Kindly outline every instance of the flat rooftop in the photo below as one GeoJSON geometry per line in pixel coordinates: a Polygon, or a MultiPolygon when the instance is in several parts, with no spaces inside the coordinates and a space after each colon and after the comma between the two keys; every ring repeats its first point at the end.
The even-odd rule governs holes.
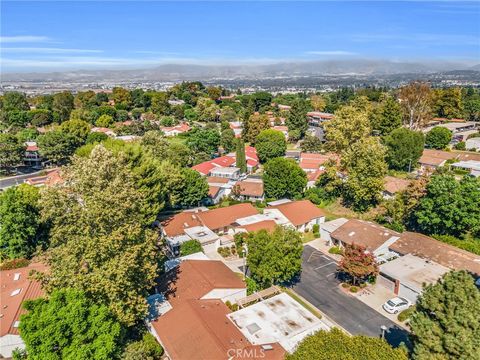
{"type": "Polygon", "coordinates": [[[398,280],[413,289],[420,292],[423,288],[423,284],[429,284],[434,283],[446,273],[450,271],[450,269],[435,262],[421,258],[411,254],[407,254],[396,259],[380,265],[380,272],[387,275],[392,278],[398,280]]]}
{"type": "Polygon", "coordinates": [[[233,313],[227,315],[242,333],[252,344],[257,345],[269,344],[279,342],[285,350],[292,352],[296,345],[305,337],[319,330],[329,330],[329,327],[285,293],[283,293],[249,306],[233,313]]]}

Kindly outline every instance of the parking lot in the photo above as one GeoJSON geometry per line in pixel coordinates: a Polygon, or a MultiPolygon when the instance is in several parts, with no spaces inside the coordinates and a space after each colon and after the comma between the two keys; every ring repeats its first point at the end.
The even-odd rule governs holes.
{"type": "Polygon", "coordinates": [[[396,346],[403,342],[408,343],[408,332],[400,327],[390,320],[354,297],[344,293],[339,287],[341,281],[337,275],[337,264],[333,259],[310,246],[305,246],[304,249],[302,263],[302,272],[299,281],[293,286],[293,290],[317,307],[340,326],[344,328],[350,333],[355,335],[360,334],[377,337],[382,333],[381,326],[384,325],[388,329],[385,335],[387,341],[392,345],[396,346]]]}

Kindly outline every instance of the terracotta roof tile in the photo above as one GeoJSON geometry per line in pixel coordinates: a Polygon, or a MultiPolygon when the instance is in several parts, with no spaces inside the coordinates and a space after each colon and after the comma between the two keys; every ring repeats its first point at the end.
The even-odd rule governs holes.
{"type": "Polygon", "coordinates": [[[244,181],[240,181],[234,186],[238,186],[238,187],[240,191],[240,195],[245,196],[252,196],[259,197],[263,196],[264,192],[264,186],[263,181],[250,181],[246,180],[244,181]]]}
{"type": "Polygon", "coordinates": [[[198,216],[201,220],[204,225],[210,229],[214,230],[229,226],[237,219],[253,215],[257,215],[258,211],[249,203],[244,203],[227,207],[214,209],[207,211],[198,213],[198,216]]]}
{"type": "Polygon", "coordinates": [[[325,216],[324,211],[315,206],[311,201],[307,200],[302,200],[296,201],[289,202],[275,206],[272,206],[268,208],[278,209],[294,226],[298,226],[307,223],[313,219],[325,216]]]}

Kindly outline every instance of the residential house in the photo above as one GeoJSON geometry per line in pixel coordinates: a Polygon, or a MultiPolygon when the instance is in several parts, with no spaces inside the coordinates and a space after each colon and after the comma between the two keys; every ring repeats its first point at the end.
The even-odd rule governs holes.
{"type": "Polygon", "coordinates": [[[319,225],[325,221],[325,215],[324,211],[320,209],[308,200],[301,200],[299,201],[289,201],[267,207],[264,211],[264,213],[269,219],[273,219],[277,224],[281,225],[294,227],[297,231],[304,232],[312,230],[314,224],[319,225]]]}
{"type": "MultiPolygon", "coordinates": [[[[236,154],[233,152],[226,155],[199,164],[192,167],[192,169],[197,171],[204,176],[214,176],[228,178],[236,180],[240,175],[240,169],[235,167],[236,163],[236,154]],[[237,170],[219,169],[219,168],[234,168],[237,170]]],[[[247,172],[252,173],[258,168],[259,162],[255,147],[245,146],[245,154],[247,165],[247,172]]]]}
{"type": "Polygon", "coordinates": [[[25,150],[23,161],[25,165],[30,167],[37,168],[41,169],[43,166],[42,160],[43,160],[39,152],[39,149],[36,142],[32,141],[27,141],[25,144],[26,147],[25,150]]]}
{"type": "Polygon", "coordinates": [[[51,169],[47,171],[46,175],[39,176],[31,178],[25,180],[25,183],[30,185],[39,187],[42,186],[51,186],[57,184],[63,183],[64,180],[62,178],[60,174],[60,170],[61,169],[57,168],[55,169],[51,169]]]}
{"type": "Polygon", "coordinates": [[[0,271],[0,298],[1,302],[0,317],[0,353],[1,357],[8,358],[12,357],[12,353],[16,348],[25,349],[24,343],[20,336],[19,332],[20,316],[26,312],[22,307],[22,303],[27,300],[32,300],[42,296],[43,292],[39,282],[31,280],[29,277],[30,272],[35,270],[40,271],[47,270],[44,264],[35,263],[23,268],[0,271]]]}
{"type": "Polygon", "coordinates": [[[171,106],[180,106],[185,104],[185,101],[184,100],[176,99],[169,99],[168,102],[171,106]]]}
{"type": "Polygon", "coordinates": [[[165,135],[165,136],[169,137],[176,136],[180,134],[188,132],[191,128],[188,124],[184,123],[175,126],[169,127],[160,127],[160,128],[165,135]]]}
{"type": "Polygon", "coordinates": [[[473,130],[477,128],[478,126],[477,122],[471,121],[465,121],[462,119],[456,119],[460,121],[451,121],[443,123],[438,124],[434,126],[430,126],[423,129],[423,133],[427,133],[435,127],[442,127],[447,129],[451,131],[454,137],[457,133],[461,133],[469,130],[473,130]]]}
{"type": "Polygon", "coordinates": [[[390,199],[394,197],[396,193],[400,192],[404,190],[409,186],[411,182],[410,180],[398,178],[390,176],[386,176],[384,180],[384,184],[383,197],[385,199],[390,199]]]}
{"type": "Polygon", "coordinates": [[[262,179],[247,178],[246,180],[240,181],[237,182],[234,187],[235,198],[240,200],[245,201],[245,200],[254,202],[257,201],[264,201],[264,187],[262,179]]]}
{"type": "Polygon", "coordinates": [[[423,153],[420,159],[419,158],[420,171],[423,172],[434,170],[439,167],[444,166],[448,160],[453,160],[458,157],[458,153],[454,152],[449,152],[445,151],[428,149],[424,149],[423,153]]]}
{"type": "Polygon", "coordinates": [[[288,127],[283,125],[279,125],[277,126],[273,126],[272,129],[280,132],[284,135],[285,139],[289,140],[288,139],[288,127]]]}
{"type": "Polygon", "coordinates": [[[210,204],[218,204],[222,198],[229,195],[231,191],[231,189],[235,183],[235,181],[231,181],[230,179],[221,177],[207,176],[207,182],[209,186],[209,198],[207,202],[210,204]]]}
{"type": "Polygon", "coordinates": [[[403,255],[411,254],[437,263],[453,270],[466,270],[475,275],[480,276],[480,256],[458,248],[422,234],[407,231],[402,233],[396,241],[389,245],[389,249],[398,255],[405,256],[403,255]]]}
{"type": "MultiPolygon", "coordinates": [[[[149,330],[161,344],[168,358],[174,360],[188,360],[195,359],[204,360],[245,359],[250,357],[245,354],[262,354],[263,359],[283,359],[285,351],[279,344],[272,344],[265,346],[254,345],[248,340],[228,317],[231,311],[226,305],[226,300],[233,303],[246,296],[246,288],[244,282],[224,264],[220,261],[186,260],[163,277],[161,287],[164,293],[149,297],[150,310],[146,323],[149,330]]],[[[251,355],[252,360],[256,355],[251,355]]]]}
{"type": "Polygon", "coordinates": [[[233,122],[229,122],[229,126],[234,132],[236,138],[240,138],[242,134],[243,128],[243,126],[241,122],[239,121],[235,121],[233,122]]]}
{"type": "Polygon", "coordinates": [[[389,246],[399,239],[400,234],[394,231],[372,222],[355,219],[350,219],[331,233],[330,232],[331,241],[331,245],[336,245],[342,247],[354,244],[364,247],[369,253],[372,253],[379,262],[384,262],[398,255],[391,251],[389,246]]]}
{"type": "Polygon", "coordinates": [[[478,177],[480,176],[480,161],[470,160],[466,160],[468,161],[461,161],[451,164],[451,168],[452,167],[463,170],[469,171],[469,174],[473,176],[478,177]]]}
{"type": "Polygon", "coordinates": [[[116,135],[116,133],[110,129],[109,128],[101,127],[94,127],[89,131],[92,132],[98,132],[103,133],[110,137],[115,137],[116,135]]]}
{"type": "Polygon", "coordinates": [[[319,169],[313,172],[307,172],[307,188],[311,188],[316,186],[315,185],[317,181],[324,172],[325,174],[325,170],[321,170],[319,169]]]}
{"type": "Polygon", "coordinates": [[[300,159],[299,166],[307,173],[325,169],[324,165],[329,161],[332,160],[338,163],[339,161],[339,156],[333,153],[323,154],[302,152],[300,155],[300,159]]]}
{"type": "Polygon", "coordinates": [[[474,149],[474,151],[480,151],[480,137],[476,137],[468,139],[465,142],[466,148],[467,150],[471,150],[474,149]]]}
{"type": "Polygon", "coordinates": [[[392,291],[395,295],[403,297],[414,303],[422,293],[424,285],[436,283],[442,276],[451,269],[432,261],[411,254],[407,254],[380,265],[380,273],[377,279],[377,283],[392,291]]]}
{"type": "Polygon", "coordinates": [[[279,104],[277,104],[277,108],[282,111],[287,111],[291,109],[291,106],[279,104]]]}
{"type": "Polygon", "coordinates": [[[334,115],[333,114],[315,111],[310,111],[312,112],[307,112],[307,120],[309,125],[312,126],[319,126],[325,122],[330,120],[333,119],[334,115]]]}
{"type": "Polygon", "coordinates": [[[326,240],[328,244],[332,245],[333,243],[331,236],[332,231],[333,232],[343,225],[349,220],[345,218],[338,218],[333,220],[324,222],[320,226],[320,238],[326,240]]]}

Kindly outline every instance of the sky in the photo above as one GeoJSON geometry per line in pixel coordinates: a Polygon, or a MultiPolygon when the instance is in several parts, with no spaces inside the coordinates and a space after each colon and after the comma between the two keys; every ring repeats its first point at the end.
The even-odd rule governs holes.
{"type": "Polygon", "coordinates": [[[382,59],[396,61],[460,61],[474,65],[480,63],[480,2],[439,1],[435,2],[412,1],[406,2],[380,1],[373,2],[317,1],[302,2],[274,1],[251,2],[217,1],[206,2],[126,1],[9,1],[1,0],[0,48],[1,72],[58,71],[77,69],[105,69],[150,67],[166,63],[223,64],[242,64],[341,59],[382,59]]]}

